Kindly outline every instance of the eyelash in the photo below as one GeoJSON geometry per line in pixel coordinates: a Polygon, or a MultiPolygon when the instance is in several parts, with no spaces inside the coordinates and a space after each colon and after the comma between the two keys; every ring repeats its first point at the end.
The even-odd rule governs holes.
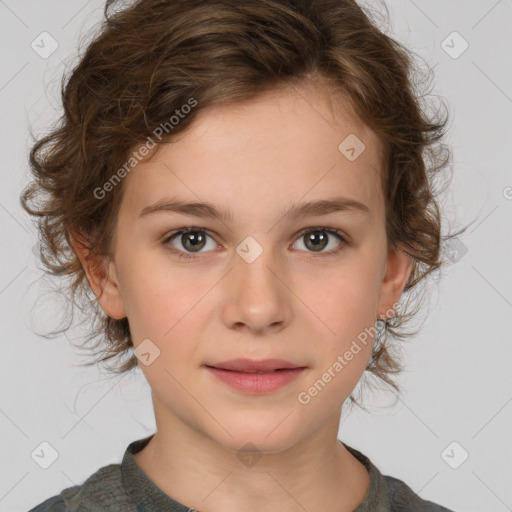
{"type": "MultiPolygon", "coordinates": [[[[189,232],[199,232],[204,233],[212,238],[213,238],[205,229],[193,227],[187,227],[171,233],[162,241],[162,244],[170,248],[170,250],[180,258],[190,260],[198,258],[201,253],[192,254],[184,251],[178,250],[173,247],[168,245],[170,241],[182,234],[189,232]]],[[[340,245],[335,249],[330,251],[318,253],[316,254],[323,256],[331,256],[340,252],[345,246],[349,245],[346,239],[340,230],[334,228],[320,227],[311,227],[303,230],[298,234],[296,240],[300,239],[301,237],[310,232],[321,231],[325,232],[331,235],[335,235],[340,241],[340,245]]]]}

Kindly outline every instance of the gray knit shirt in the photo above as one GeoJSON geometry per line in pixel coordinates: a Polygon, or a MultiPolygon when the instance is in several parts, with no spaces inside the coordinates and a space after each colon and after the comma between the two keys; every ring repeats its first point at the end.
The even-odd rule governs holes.
{"type": "MultiPolygon", "coordinates": [[[[121,464],[110,464],[99,469],[82,484],[64,489],[60,494],[49,498],[28,512],[195,512],[192,508],[178,502],[159,489],[137,465],[133,455],[144,448],[154,435],[134,441],[127,447],[121,464]]],[[[432,502],[423,500],[402,481],[390,476],[382,475],[369,459],[359,451],[343,443],[346,448],[369,469],[370,485],[364,500],[354,512],[454,512],[432,502]]]]}

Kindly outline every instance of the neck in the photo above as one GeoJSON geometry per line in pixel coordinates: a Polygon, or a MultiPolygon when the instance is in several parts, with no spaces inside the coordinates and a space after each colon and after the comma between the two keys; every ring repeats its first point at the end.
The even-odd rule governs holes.
{"type": "Polygon", "coordinates": [[[290,444],[279,451],[269,452],[241,443],[242,449],[237,451],[226,447],[185,424],[175,416],[166,417],[154,436],[145,448],[134,456],[137,464],[160,489],[180,503],[204,512],[254,510],[265,512],[302,512],[306,510],[331,509],[335,506],[339,512],[352,512],[363,500],[369,486],[369,474],[365,467],[338,441],[339,411],[325,424],[310,436],[290,444]]]}

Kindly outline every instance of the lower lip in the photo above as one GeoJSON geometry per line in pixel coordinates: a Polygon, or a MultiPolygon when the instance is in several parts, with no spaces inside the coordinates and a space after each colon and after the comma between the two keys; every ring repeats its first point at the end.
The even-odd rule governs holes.
{"type": "Polygon", "coordinates": [[[266,393],[275,391],[281,388],[295,379],[300,375],[305,368],[285,369],[275,371],[271,373],[246,373],[221,369],[210,367],[206,367],[214,376],[226,384],[233,388],[246,393],[266,393]]]}

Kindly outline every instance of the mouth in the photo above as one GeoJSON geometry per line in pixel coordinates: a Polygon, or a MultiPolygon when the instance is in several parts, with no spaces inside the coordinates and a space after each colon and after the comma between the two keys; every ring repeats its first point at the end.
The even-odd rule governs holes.
{"type": "Polygon", "coordinates": [[[279,360],[254,361],[239,359],[213,365],[204,365],[206,369],[217,381],[222,383],[239,392],[255,395],[271,393],[290,384],[302,374],[306,367],[297,365],[287,361],[279,360]]]}

